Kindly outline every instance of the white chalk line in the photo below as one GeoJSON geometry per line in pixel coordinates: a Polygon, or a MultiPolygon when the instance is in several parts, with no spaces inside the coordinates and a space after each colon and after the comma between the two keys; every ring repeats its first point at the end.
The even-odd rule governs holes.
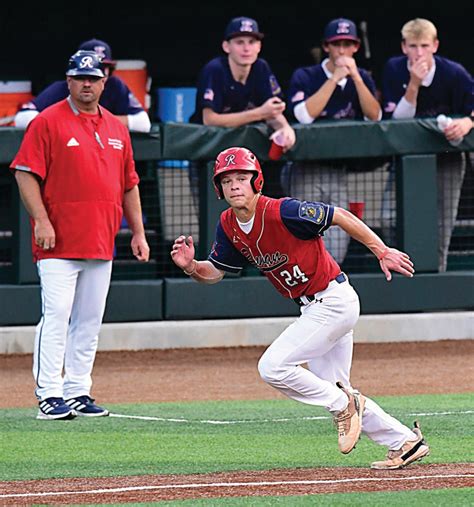
{"type": "Polygon", "coordinates": [[[425,475],[406,477],[364,478],[314,480],[273,481],[245,482],[192,483],[186,484],[168,484],[152,486],[135,486],[116,488],[105,488],[99,489],[70,491],[4,494],[0,494],[0,498],[24,498],[54,496],[81,495],[88,494],[106,494],[141,491],[180,489],[224,488],[243,487],[277,486],[294,485],[324,485],[348,483],[375,482],[406,481],[413,481],[431,479],[466,478],[474,478],[474,474],[437,474],[435,475],[425,475]]]}
{"type": "MultiPolygon", "coordinates": [[[[110,413],[109,417],[132,419],[149,421],[162,422],[193,424],[224,425],[245,424],[274,423],[302,421],[324,420],[333,419],[329,416],[307,416],[287,418],[258,419],[238,420],[197,420],[181,418],[168,418],[149,416],[144,416],[110,413]]],[[[474,410],[469,410],[465,411],[426,412],[412,413],[404,414],[409,417],[432,417],[452,415],[465,415],[474,414],[474,410]]]]}

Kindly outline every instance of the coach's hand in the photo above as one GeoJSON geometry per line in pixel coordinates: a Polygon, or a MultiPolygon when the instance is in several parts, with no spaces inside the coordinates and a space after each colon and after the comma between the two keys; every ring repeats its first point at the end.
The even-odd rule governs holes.
{"type": "Polygon", "coordinates": [[[150,253],[150,249],[148,244],[144,235],[137,235],[132,236],[131,245],[132,251],[134,256],[141,262],[148,262],[150,253]]]}
{"type": "Polygon", "coordinates": [[[54,249],[55,245],[55,231],[48,217],[44,218],[35,220],[34,231],[35,244],[39,247],[45,250],[50,250],[54,249]]]}

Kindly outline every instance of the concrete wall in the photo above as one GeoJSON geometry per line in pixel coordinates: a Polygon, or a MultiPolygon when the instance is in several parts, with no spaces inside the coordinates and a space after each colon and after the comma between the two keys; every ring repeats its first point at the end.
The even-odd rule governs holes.
{"type": "MultiPolygon", "coordinates": [[[[267,346],[290,324],[294,321],[295,317],[236,319],[117,323],[104,324],[100,335],[99,350],[131,350],[247,346],[267,346]]],[[[450,312],[384,315],[362,315],[354,331],[355,343],[399,342],[404,341],[432,341],[444,339],[474,339],[474,312],[450,312]]],[[[32,353],[34,344],[34,326],[0,327],[0,354],[32,353]]]]}

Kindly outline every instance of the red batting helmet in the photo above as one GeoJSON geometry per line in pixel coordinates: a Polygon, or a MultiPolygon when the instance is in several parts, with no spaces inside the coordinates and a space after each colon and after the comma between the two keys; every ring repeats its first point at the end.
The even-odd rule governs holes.
{"type": "Polygon", "coordinates": [[[224,197],[220,180],[221,175],[226,172],[237,171],[250,171],[254,174],[251,180],[252,187],[255,193],[261,192],[263,186],[264,180],[261,168],[257,158],[249,149],[242,147],[231,147],[219,153],[214,166],[213,182],[216,193],[219,199],[223,199],[224,197]]]}

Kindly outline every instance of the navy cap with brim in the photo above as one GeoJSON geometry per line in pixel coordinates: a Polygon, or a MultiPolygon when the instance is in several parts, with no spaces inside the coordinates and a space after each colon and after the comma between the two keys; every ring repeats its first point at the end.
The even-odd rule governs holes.
{"type": "Polygon", "coordinates": [[[240,31],[236,32],[234,32],[226,35],[226,39],[224,40],[230,40],[233,38],[246,36],[250,37],[254,37],[258,39],[258,40],[262,40],[264,38],[264,34],[260,32],[240,31]]]}
{"type": "Polygon", "coordinates": [[[259,31],[259,27],[257,21],[251,18],[245,17],[239,17],[231,19],[231,20],[226,27],[224,34],[224,40],[229,40],[236,37],[247,36],[254,37],[260,40],[264,38],[264,34],[259,31]]]}
{"type": "Polygon", "coordinates": [[[331,42],[339,40],[348,40],[360,43],[360,39],[357,37],[349,35],[337,35],[332,37],[331,37],[324,40],[324,42],[331,42]]]}
{"type": "Polygon", "coordinates": [[[348,40],[356,42],[360,42],[357,32],[357,28],[355,23],[351,20],[346,18],[337,18],[330,21],[326,26],[324,31],[323,40],[325,42],[331,42],[339,40],[348,40]]]}
{"type": "Polygon", "coordinates": [[[92,69],[85,71],[80,70],[76,69],[71,69],[66,72],[66,76],[72,76],[70,77],[81,76],[86,76],[103,78],[106,76],[105,75],[101,69],[92,69]]]}
{"type": "Polygon", "coordinates": [[[90,39],[92,40],[85,41],[79,46],[78,50],[85,50],[94,51],[98,53],[102,58],[102,62],[107,65],[112,66],[116,66],[117,61],[112,58],[112,52],[109,44],[104,41],[97,39],[90,39]]]}

